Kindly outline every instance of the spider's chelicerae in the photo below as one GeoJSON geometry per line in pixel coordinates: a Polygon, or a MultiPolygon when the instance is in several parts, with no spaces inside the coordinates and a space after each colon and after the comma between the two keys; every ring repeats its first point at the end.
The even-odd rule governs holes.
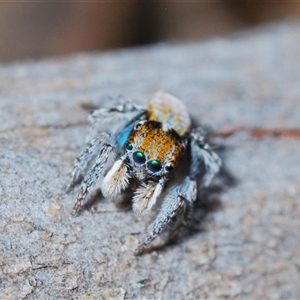
{"type": "Polygon", "coordinates": [[[93,190],[100,189],[104,197],[113,196],[129,189],[133,190],[133,211],[139,214],[146,214],[156,203],[160,203],[159,212],[149,228],[143,241],[137,249],[137,254],[141,253],[158,235],[173,224],[177,224],[191,213],[197,194],[197,187],[208,186],[215,174],[220,170],[221,160],[212,150],[205,140],[202,127],[191,129],[191,122],[190,117],[183,103],[172,95],[159,91],[149,100],[146,108],[127,102],[112,108],[103,108],[93,111],[90,116],[91,123],[99,132],[96,138],[92,140],[85,151],[76,159],[69,184],[68,189],[72,188],[77,182],[81,181],[80,191],[74,209],[77,214],[87,202],[93,190]],[[98,127],[107,122],[111,122],[108,130],[100,132],[98,127]]]}

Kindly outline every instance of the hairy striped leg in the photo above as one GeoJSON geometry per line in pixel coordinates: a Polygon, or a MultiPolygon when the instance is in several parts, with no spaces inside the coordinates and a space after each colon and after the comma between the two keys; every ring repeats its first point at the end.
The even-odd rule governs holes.
{"type": "Polygon", "coordinates": [[[203,132],[201,128],[198,128],[191,131],[191,155],[192,159],[191,163],[190,176],[196,179],[202,171],[204,174],[202,181],[203,181],[203,186],[207,187],[210,183],[215,175],[219,172],[222,164],[221,160],[217,154],[211,149],[209,145],[205,140],[203,132]],[[205,167],[205,170],[201,170],[201,163],[203,163],[205,167]]]}
{"type": "Polygon", "coordinates": [[[67,192],[69,192],[76,184],[82,180],[89,169],[94,162],[105,142],[109,140],[110,136],[110,134],[106,132],[102,132],[98,137],[94,139],[89,143],[87,148],[76,158],[73,169],[71,173],[69,182],[67,188],[67,192]]]}
{"type": "Polygon", "coordinates": [[[89,116],[89,121],[90,121],[92,125],[96,126],[100,123],[117,122],[121,120],[126,120],[130,121],[131,120],[139,117],[145,114],[147,112],[143,108],[139,106],[132,103],[123,103],[116,106],[117,107],[109,108],[102,108],[94,110],[89,116]]]}
{"type": "Polygon", "coordinates": [[[86,203],[88,199],[88,196],[95,188],[100,187],[106,171],[113,163],[115,159],[116,155],[114,147],[109,143],[102,143],[101,147],[99,150],[98,155],[93,166],[89,169],[81,184],[79,193],[74,208],[74,214],[78,213],[81,209],[86,203]]]}
{"type": "Polygon", "coordinates": [[[150,243],[170,225],[175,222],[177,218],[183,215],[187,208],[191,209],[195,200],[196,200],[197,192],[196,182],[188,177],[186,177],[183,182],[178,185],[173,186],[164,199],[160,210],[158,214],[152,223],[149,227],[145,239],[139,246],[135,253],[137,255],[141,254],[150,243]]]}

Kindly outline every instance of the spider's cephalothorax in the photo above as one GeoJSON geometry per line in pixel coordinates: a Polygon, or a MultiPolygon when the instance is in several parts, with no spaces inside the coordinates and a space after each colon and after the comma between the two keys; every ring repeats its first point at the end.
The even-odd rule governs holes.
{"type": "Polygon", "coordinates": [[[69,184],[68,190],[78,182],[82,180],[79,194],[74,208],[75,212],[79,212],[93,190],[100,189],[104,197],[113,196],[129,188],[134,188],[133,200],[133,208],[135,212],[142,214],[147,213],[157,202],[159,198],[162,202],[158,215],[150,226],[145,239],[139,247],[137,253],[142,252],[144,248],[176,219],[192,209],[197,193],[197,184],[199,180],[205,187],[209,184],[215,174],[219,171],[221,164],[219,157],[213,152],[205,141],[201,128],[190,130],[191,124],[190,117],[182,102],[173,96],[163,92],[157,92],[149,101],[146,109],[130,103],[123,103],[114,108],[106,108],[95,110],[90,116],[90,120],[94,126],[99,127],[99,122],[117,121],[109,130],[99,133],[96,138],[91,141],[87,149],[76,159],[69,184]]]}
{"type": "Polygon", "coordinates": [[[184,148],[184,145],[180,136],[173,129],[164,130],[161,123],[156,121],[146,121],[137,124],[134,129],[125,145],[129,158],[129,163],[133,168],[137,178],[139,181],[143,182],[152,177],[160,177],[165,176],[174,169],[176,163],[179,159],[184,148]]]}

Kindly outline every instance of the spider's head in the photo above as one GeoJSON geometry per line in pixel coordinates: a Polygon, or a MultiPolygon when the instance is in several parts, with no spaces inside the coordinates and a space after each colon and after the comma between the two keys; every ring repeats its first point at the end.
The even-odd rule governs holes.
{"type": "Polygon", "coordinates": [[[155,177],[159,178],[163,176],[167,176],[168,173],[174,169],[184,149],[184,142],[174,129],[164,129],[161,122],[153,121],[143,121],[138,123],[137,123],[127,141],[125,144],[125,151],[127,151],[128,159],[130,165],[134,172],[137,179],[143,181],[150,177],[155,177]]]}

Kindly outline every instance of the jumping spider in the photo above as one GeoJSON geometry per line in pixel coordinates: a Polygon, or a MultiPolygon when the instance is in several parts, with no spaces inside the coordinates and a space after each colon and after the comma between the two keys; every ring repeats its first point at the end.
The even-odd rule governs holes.
{"type": "Polygon", "coordinates": [[[156,217],[148,229],[146,236],[138,248],[136,254],[140,253],[160,234],[174,223],[178,224],[185,217],[189,216],[197,196],[197,186],[208,186],[214,176],[219,170],[221,166],[221,160],[212,150],[205,140],[203,128],[191,129],[191,122],[190,117],[183,103],[172,95],[159,91],[149,101],[146,109],[128,102],[119,105],[113,108],[103,108],[93,111],[89,118],[93,127],[97,129],[107,122],[111,122],[109,130],[100,132],[96,138],[92,140],[85,151],[76,159],[68,187],[68,191],[77,183],[82,180],[80,189],[74,209],[75,213],[79,212],[91,196],[92,191],[100,189],[104,197],[114,196],[125,190],[131,189],[134,191],[132,200],[134,213],[145,214],[160,200],[161,202],[160,209],[156,217]]]}

